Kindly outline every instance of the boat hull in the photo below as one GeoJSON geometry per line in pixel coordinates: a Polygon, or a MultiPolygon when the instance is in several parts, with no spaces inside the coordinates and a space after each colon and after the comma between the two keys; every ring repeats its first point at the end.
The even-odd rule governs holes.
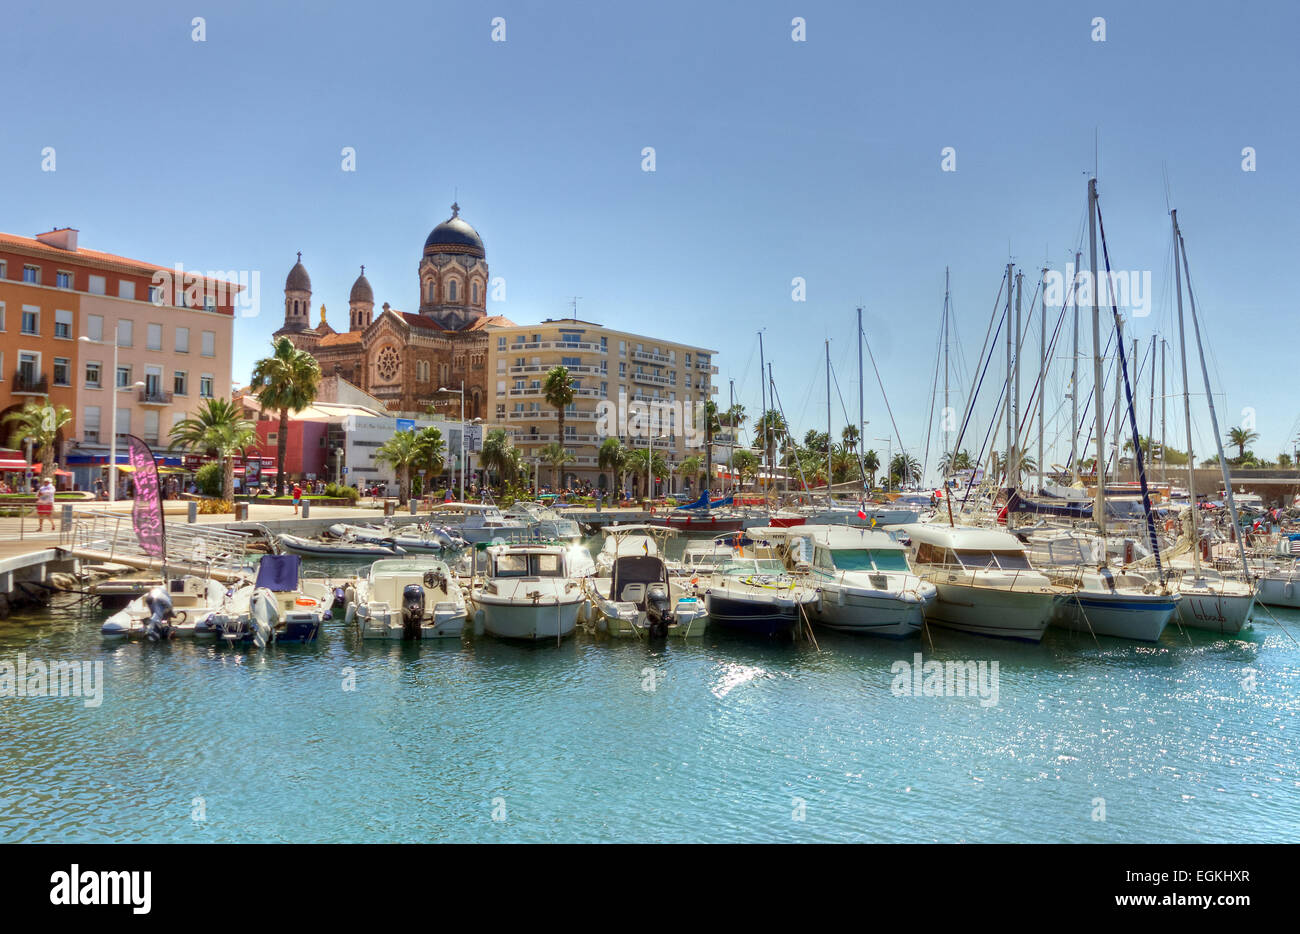
{"type": "Polygon", "coordinates": [[[1293,575],[1277,576],[1277,577],[1268,576],[1259,579],[1257,583],[1257,601],[1262,604],[1287,608],[1300,608],[1300,578],[1293,575]]]}
{"type": "Polygon", "coordinates": [[[1041,642],[1051,617],[1056,594],[1049,591],[1020,591],[936,581],[938,596],[927,608],[926,619],[934,625],[979,635],[1033,642],[1041,642]]]}
{"type": "Polygon", "coordinates": [[[1115,594],[1081,592],[1058,597],[1052,622],[1065,630],[1147,642],[1158,641],[1182,600],[1176,595],[1115,594]]]}
{"type": "Polygon", "coordinates": [[[1254,597],[1249,594],[1225,594],[1204,590],[1182,591],[1178,614],[1181,625],[1186,628],[1228,634],[1239,633],[1245,625],[1254,597]]]}
{"type": "Polygon", "coordinates": [[[741,599],[722,593],[711,591],[705,595],[707,614],[712,623],[722,628],[754,635],[768,636],[792,634],[800,618],[799,605],[791,601],[756,601],[741,599]]]}
{"type": "Polygon", "coordinates": [[[902,594],[874,594],[856,593],[851,590],[840,591],[834,584],[822,584],[822,600],[813,606],[812,617],[819,625],[829,629],[848,633],[898,638],[904,638],[918,634],[925,620],[926,605],[935,599],[933,593],[928,601],[902,594]]]}
{"type": "Polygon", "coordinates": [[[574,632],[579,611],[583,601],[579,599],[557,603],[553,600],[523,604],[499,602],[480,597],[477,602],[483,613],[483,627],[485,632],[498,638],[528,641],[556,640],[569,636],[574,632]]]}

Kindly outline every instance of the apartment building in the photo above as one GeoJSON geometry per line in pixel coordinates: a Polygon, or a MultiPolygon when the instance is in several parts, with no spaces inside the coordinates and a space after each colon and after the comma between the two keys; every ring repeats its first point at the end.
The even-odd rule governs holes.
{"type": "MultiPolygon", "coordinates": [[[[64,431],[61,454],[80,486],[88,486],[107,460],[114,409],[118,435],[135,434],[151,444],[165,446],[170,428],[208,397],[229,397],[231,389],[231,362],[234,304],[242,286],[222,279],[185,274],[178,278],[173,268],[80,247],[76,228],[61,228],[31,237],[0,233],[0,415],[30,399],[46,398],[73,411],[73,422],[64,431]]],[[[125,463],[125,451],[118,450],[118,463],[125,463]]]]}
{"type": "MultiPolygon", "coordinates": [[[[514,441],[531,463],[545,445],[559,441],[557,412],[545,399],[544,384],[547,372],[556,365],[565,365],[577,387],[574,400],[565,412],[565,448],[574,458],[563,473],[566,483],[586,481],[611,490],[616,479],[598,470],[598,447],[607,436],[619,437],[630,447],[652,446],[672,469],[693,454],[703,454],[698,433],[691,430],[699,421],[686,414],[696,405],[716,396],[714,350],[621,331],[579,319],[560,319],[533,325],[512,325],[493,328],[489,343],[488,384],[490,427],[506,427],[513,432],[514,441]],[[654,411],[653,431],[644,431],[642,418],[654,411]]],[[[670,490],[685,485],[685,478],[672,477],[670,490]]],[[[543,464],[541,476],[545,482],[551,474],[543,464]]]]}

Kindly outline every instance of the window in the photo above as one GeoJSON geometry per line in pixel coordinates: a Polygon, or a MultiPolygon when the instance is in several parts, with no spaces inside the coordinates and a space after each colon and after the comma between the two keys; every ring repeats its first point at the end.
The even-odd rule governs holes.
{"type": "Polygon", "coordinates": [[[101,388],[102,370],[102,364],[98,361],[87,361],[85,368],[85,387],[97,389],[101,388]]]}
{"type": "Polygon", "coordinates": [[[479,301],[479,285],[476,281],[472,285],[472,303],[477,304],[479,301]]]}
{"type": "Polygon", "coordinates": [[[211,295],[205,294],[204,299],[204,309],[209,312],[215,312],[217,307],[215,296],[211,295]]]}
{"type": "Polygon", "coordinates": [[[71,363],[70,358],[62,357],[55,357],[53,360],[53,383],[57,386],[71,386],[71,363]]]}
{"type": "Polygon", "coordinates": [[[31,265],[25,265],[23,268],[23,274],[22,281],[31,284],[40,284],[40,272],[39,267],[31,265]]]}
{"type": "Polygon", "coordinates": [[[32,306],[23,306],[21,328],[22,333],[28,335],[39,335],[40,329],[39,323],[40,313],[39,308],[32,306]]]}
{"type": "Polygon", "coordinates": [[[174,394],[183,396],[188,394],[187,375],[187,371],[174,371],[173,390],[174,394]]]}
{"type": "Polygon", "coordinates": [[[73,278],[71,273],[64,271],[58,271],[56,274],[56,287],[63,289],[73,289],[73,278]]]}
{"type": "Polygon", "coordinates": [[[153,323],[147,324],[147,350],[162,351],[163,329],[161,324],[153,323]]]}
{"type": "Polygon", "coordinates": [[[89,314],[86,320],[86,336],[93,341],[102,341],[103,337],[103,317],[100,315],[89,314]]]}
{"type": "Polygon", "coordinates": [[[189,353],[189,327],[178,327],[175,331],[175,351],[179,353],[189,353]]]}
{"type": "Polygon", "coordinates": [[[116,371],[116,388],[120,389],[130,386],[132,382],[131,374],[132,370],[130,365],[119,365],[116,371]]]}
{"type": "Polygon", "coordinates": [[[0,301],[0,332],[7,330],[5,319],[5,304],[0,301]]]}
{"type": "Polygon", "coordinates": [[[156,306],[162,305],[164,300],[161,287],[150,285],[148,288],[148,301],[156,306]]]}
{"type": "Polygon", "coordinates": [[[201,398],[212,398],[214,394],[214,381],[212,375],[206,374],[200,377],[200,388],[199,393],[201,398]]]}
{"type": "Polygon", "coordinates": [[[73,315],[71,311],[61,310],[56,310],[54,336],[57,338],[70,340],[72,336],[73,315]]]}
{"type": "Polygon", "coordinates": [[[278,432],[268,432],[267,437],[267,444],[278,444],[278,432]]]}
{"type": "Polygon", "coordinates": [[[201,337],[201,354],[207,357],[211,357],[215,356],[215,332],[211,331],[203,331],[201,337]]]}
{"type": "Polygon", "coordinates": [[[119,347],[133,347],[133,321],[129,319],[119,319],[117,323],[117,343],[119,347]]]}
{"type": "Polygon", "coordinates": [[[497,345],[499,350],[504,351],[507,347],[507,338],[504,336],[499,336],[497,345]]]}
{"type": "Polygon", "coordinates": [[[88,278],[88,292],[101,295],[106,294],[106,279],[104,276],[91,274],[88,278]]]}
{"type": "Polygon", "coordinates": [[[145,374],[145,393],[152,398],[156,398],[160,396],[162,392],[162,388],[163,371],[161,367],[153,366],[147,366],[145,374]]]}
{"type": "Polygon", "coordinates": [[[131,415],[131,408],[118,408],[116,411],[116,426],[118,438],[131,433],[131,427],[130,423],[131,415]]]}
{"type": "Polygon", "coordinates": [[[19,352],[19,369],[18,373],[19,379],[24,384],[31,385],[37,382],[40,376],[40,358],[39,354],[28,352],[19,352]]]}
{"type": "Polygon", "coordinates": [[[147,443],[157,444],[159,437],[160,412],[156,409],[148,409],[143,412],[143,440],[147,443]]]}
{"type": "Polygon", "coordinates": [[[178,411],[172,412],[172,429],[186,418],[186,413],[178,411]]]}
{"type": "Polygon", "coordinates": [[[454,302],[457,300],[457,281],[453,279],[448,282],[448,302],[454,302]]]}
{"type": "Polygon", "coordinates": [[[118,293],[119,298],[131,300],[135,300],[135,282],[127,280],[119,280],[118,293]]]}
{"type": "Polygon", "coordinates": [[[7,278],[7,265],[5,261],[0,261],[0,279],[7,278]]]}
{"type": "Polygon", "coordinates": [[[98,443],[100,436],[101,409],[96,405],[87,405],[81,411],[82,437],[83,442],[98,443]]]}

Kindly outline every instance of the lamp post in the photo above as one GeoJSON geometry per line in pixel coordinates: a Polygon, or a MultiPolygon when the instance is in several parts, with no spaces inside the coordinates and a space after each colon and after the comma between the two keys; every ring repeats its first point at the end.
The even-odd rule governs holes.
{"type": "MultiPolygon", "coordinates": [[[[117,482],[116,447],[117,425],[117,414],[116,393],[125,390],[130,390],[144,387],[144,382],[138,380],[129,386],[117,386],[117,379],[119,360],[119,348],[115,330],[113,345],[113,365],[110,428],[108,496],[110,504],[116,502],[117,482]]],[[[83,334],[77,340],[88,344],[104,346],[105,342],[94,340],[83,334]]]]}
{"type": "Polygon", "coordinates": [[[437,392],[447,394],[457,393],[460,397],[460,406],[461,410],[460,417],[461,428],[460,437],[460,501],[465,502],[466,441],[465,433],[464,398],[464,381],[462,380],[460,389],[456,390],[441,386],[437,392]]]}
{"type": "Polygon", "coordinates": [[[336,447],[333,453],[336,461],[336,485],[342,485],[341,476],[341,460],[345,453],[343,447],[336,447]]]}

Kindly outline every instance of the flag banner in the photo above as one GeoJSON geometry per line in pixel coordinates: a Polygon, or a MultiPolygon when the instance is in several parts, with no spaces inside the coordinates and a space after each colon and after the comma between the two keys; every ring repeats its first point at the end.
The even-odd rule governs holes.
{"type": "Polygon", "coordinates": [[[146,554],[165,559],[165,537],[161,490],[155,461],[151,450],[142,440],[133,435],[127,435],[128,461],[133,469],[134,497],[132,524],[142,549],[146,554]]]}

